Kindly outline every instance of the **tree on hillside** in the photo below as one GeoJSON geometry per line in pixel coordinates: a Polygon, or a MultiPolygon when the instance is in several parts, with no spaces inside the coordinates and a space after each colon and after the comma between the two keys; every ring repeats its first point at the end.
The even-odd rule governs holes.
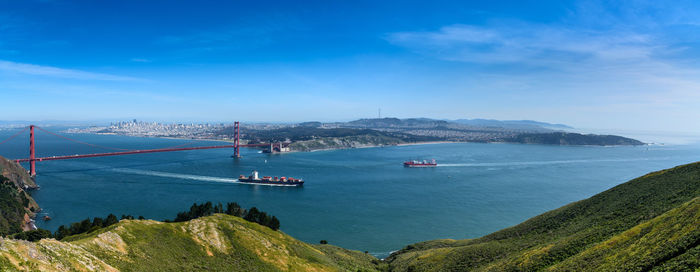
{"type": "Polygon", "coordinates": [[[256,207],[253,207],[249,209],[246,214],[243,218],[248,221],[253,222],[257,222],[258,216],[260,212],[259,211],[256,207]]]}
{"type": "Polygon", "coordinates": [[[88,218],[80,222],[78,229],[76,232],[77,233],[82,233],[86,232],[90,230],[92,226],[91,220],[88,218]]]}
{"type": "Polygon", "coordinates": [[[103,227],[104,225],[104,221],[103,219],[99,217],[94,217],[92,223],[92,227],[103,227]]]}
{"type": "Polygon", "coordinates": [[[280,223],[278,219],[274,216],[273,215],[270,221],[270,224],[267,226],[276,231],[279,229],[280,225],[280,223]]]}
{"type": "Polygon", "coordinates": [[[105,220],[103,225],[104,227],[112,225],[118,223],[119,221],[115,215],[113,214],[109,214],[105,220]]]}
{"type": "Polygon", "coordinates": [[[245,209],[241,208],[241,206],[235,202],[229,202],[231,203],[227,203],[226,214],[227,214],[239,217],[243,217],[246,211],[245,209]]]}
{"type": "Polygon", "coordinates": [[[44,238],[48,238],[52,237],[52,233],[48,230],[39,228],[39,229],[28,231],[18,233],[14,235],[14,238],[17,239],[26,240],[31,242],[40,240],[44,238]]]}

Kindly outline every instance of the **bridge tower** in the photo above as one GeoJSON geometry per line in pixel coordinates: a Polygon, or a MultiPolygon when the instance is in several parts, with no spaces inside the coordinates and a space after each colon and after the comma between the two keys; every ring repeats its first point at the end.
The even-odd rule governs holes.
{"type": "Polygon", "coordinates": [[[30,164],[30,176],[35,178],[36,174],[36,166],[35,145],[34,130],[35,126],[34,125],[30,125],[30,152],[29,156],[30,156],[29,160],[30,164]]]}
{"type": "Polygon", "coordinates": [[[240,125],[238,121],[237,120],[234,124],[234,158],[240,158],[240,146],[239,142],[240,138],[240,125]]]}

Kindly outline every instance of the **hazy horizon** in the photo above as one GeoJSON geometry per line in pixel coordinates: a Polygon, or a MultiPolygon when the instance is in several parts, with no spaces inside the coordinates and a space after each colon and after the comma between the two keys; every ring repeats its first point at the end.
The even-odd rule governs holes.
{"type": "Polygon", "coordinates": [[[5,102],[0,120],[143,120],[167,122],[261,122],[344,121],[376,117],[380,107],[383,115],[400,118],[530,120],[601,130],[658,131],[700,133],[700,127],[692,125],[700,118],[700,46],[700,5],[691,1],[672,2],[638,1],[514,1],[494,3],[465,3],[461,1],[399,2],[354,1],[350,3],[264,1],[252,3],[204,2],[145,2],[137,5],[119,2],[34,1],[0,1],[0,92],[5,102]]]}
{"type": "MultiPolygon", "coordinates": [[[[572,127],[563,131],[587,134],[602,134],[615,135],[632,138],[647,143],[680,145],[700,143],[700,132],[677,130],[679,131],[639,129],[610,129],[590,127],[572,127]]],[[[6,125],[12,126],[33,124],[38,125],[65,126],[103,126],[115,122],[129,122],[135,119],[140,122],[153,122],[167,124],[187,124],[191,123],[198,124],[217,124],[222,123],[231,125],[235,120],[214,121],[210,120],[168,121],[133,118],[123,118],[119,119],[89,120],[36,120],[32,121],[20,120],[0,120],[0,128],[6,125]],[[3,124],[3,122],[7,123],[11,124],[3,124]]],[[[311,120],[289,121],[285,122],[279,121],[261,121],[239,120],[243,123],[260,124],[293,124],[316,121],[323,122],[343,122],[352,121],[358,119],[348,119],[346,120],[333,120],[329,121],[311,120]]],[[[495,120],[498,121],[533,121],[544,122],[540,120],[495,120]]],[[[438,120],[454,121],[454,119],[433,119],[438,120]]],[[[410,118],[429,118],[427,117],[407,117],[410,118]]],[[[381,118],[393,118],[395,117],[383,117],[381,118]]],[[[469,118],[472,119],[481,119],[479,118],[469,118]]],[[[569,125],[565,123],[561,125],[569,125]]]]}

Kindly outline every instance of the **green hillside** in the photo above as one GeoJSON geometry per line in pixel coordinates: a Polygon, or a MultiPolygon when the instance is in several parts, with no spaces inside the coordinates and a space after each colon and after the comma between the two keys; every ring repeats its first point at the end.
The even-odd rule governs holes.
{"type": "Polygon", "coordinates": [[[28,189],[36,188],[34,180],[30,178],[26,170],[16,163],[0,156],[0,236],[16,233],[29,228],[25,222],[25,215],[29,216],[33,216],[35,211],[39,211],[39,206],[26,191],[28,189]]]}
{"type": "Polygon", "coordinates": [[[50,271],[257,271],[376,271],[377,259],[367,254],[355,251],[351,251],[328,245],[310,245],[297,240],[281,232],[236,217],[223,214],[210,216],[179,223],[165,223],[149,220],[123,220],[118,224],[87,234],[72,236],[60,241],[53,239],[44,239],[36,243],[0,238],[0,271],[23,271],[27,270],[50,271]]]}
{"type": "Polygon", "coordinates": [[[603,271],[610,270],[643,271],[653,268],[660,269],[684,263],[691,267],[697,267],[698,244],[700,240],[697,198],[700,194],[700,163],[693,163],[649,174],[620,185],[585,200],[573,203],[530,219],[520,224],[477,239],[465,240],[436,240],[411,245],[389,257],[388,261],[393,271],[535,271],[542,270],[565,271],[603,271]],[[697,262],[692,264],[693,257],[697,262]]]}
{"type": "Polygon", "coordinates": [[[693,267],[700,267],[700,230],[697,225],[700,221],[700,196],[647,222],[638,225],[628,230],[590,248],[550,268],[553,271],[570,271],[597,270],[611,271],[621,267],[627,267],[627,270],[647,271],[653,269],[659,271],[670,270],[674,271],[689,270],[693,267]]]}

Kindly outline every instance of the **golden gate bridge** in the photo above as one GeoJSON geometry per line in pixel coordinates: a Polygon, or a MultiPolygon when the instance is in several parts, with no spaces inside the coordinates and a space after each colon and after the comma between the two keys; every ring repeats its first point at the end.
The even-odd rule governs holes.
{"type": "Polygon", "coordinates": [[[29,130],[29,158],[14,159],[14,161],[19,163],[24,162],[29,162],[30,167],[29,172],[33,178],[36,174],[36,162],[56,160],[60,160],[86,158],[123,155],[178,151],[211,149],[228,148],[234,148],[234,153],[232,157],[236,158],[240,158],[240,147],[257,147],[270,146],[270,143],[248,144],[240,144],[240,126],[239,122],[234,122],[234,141],[232,145],[201,146],[193,147],[180,147],[188,144],[179,145],[173,147],[154,149],[145,149],[133,150],[100,146],[72,139],[68,137],[60,135],[34,125],[30,125],[0,143],[3,144],[29,130]],[[82,154],[40,157],[36,157],[35,134],[35,129],[39,130],[58,137],[81,144],[96,147],[115,150],[120,150],[120,151],[101,153],[82,154]]]}

